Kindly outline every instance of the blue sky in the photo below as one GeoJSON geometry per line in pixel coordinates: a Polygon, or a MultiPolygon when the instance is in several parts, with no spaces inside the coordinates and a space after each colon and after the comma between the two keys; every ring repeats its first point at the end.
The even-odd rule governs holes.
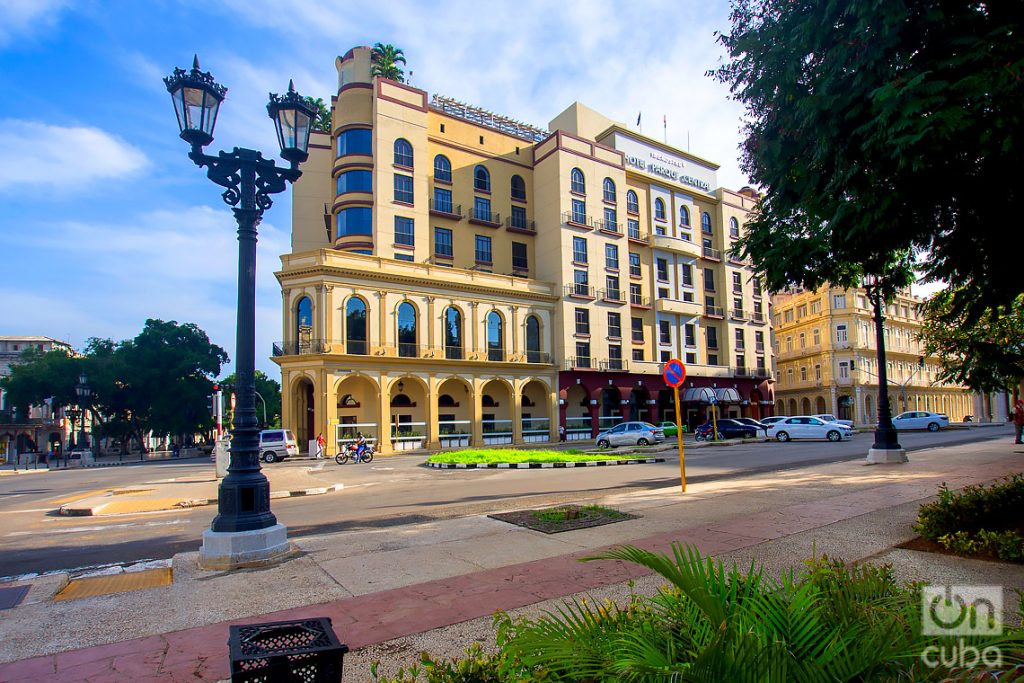
{"type": "MultiPolygon", "coordinates": [[[[268,91],[283,92],[292,77],[299,92],[328,100],[336,87],[335,58],[353,46],[388,41],[405,50],[413,85],[542,126],[577,99],[615,119],[633,124],[642,110],[644,133],[662,139],[665,115],[669,142],[720,163],[719,184],[737,189],[746,183],[737,162],[741,108],[729,99],[727,89],[703,75],[721,59],[713,33],[729,26],[726,1],[539,2],[333,2],[326,0],[121,1],[3,0],[0,6],[0,149],[0,334],[41,334],[67,340],[80,349],[89,337],[130,338],[139,332],[148,317],[197,323],[233,357],[237,260],[234,221],[216,186],[188,160],[162,80],[175,66],[190,67],[193,52],[228,90],[210,151],[248,145],[276,158],[277,144],[265,108],[268,91]]],[[[277,195],[260,228],[257,299],[257,367],[279,379],[276,367],[268,358],[272,340],[281,339],[280,294],[273,273],[289,246],[291,193],[277,195]]]]}

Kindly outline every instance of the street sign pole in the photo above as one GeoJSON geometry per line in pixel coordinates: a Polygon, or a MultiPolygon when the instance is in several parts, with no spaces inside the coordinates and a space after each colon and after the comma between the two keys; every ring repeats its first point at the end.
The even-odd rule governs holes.
{"type": "Polygon", "coordinates": [[[717,422],[717,400],[711,404],[713,425],[713,433],[712,437],[714,441],[718,439],[717,422]]]}
{"type": "Polygon", "coordinates": [[[683,441],[683,432],[681,423],[679,393],[679,389],[676,385],[673,389],[674,393],[677,431],[678,447],[680,463],[681,481],[681,491],[685,493],[686,489],[685,459],[683,441]]]}

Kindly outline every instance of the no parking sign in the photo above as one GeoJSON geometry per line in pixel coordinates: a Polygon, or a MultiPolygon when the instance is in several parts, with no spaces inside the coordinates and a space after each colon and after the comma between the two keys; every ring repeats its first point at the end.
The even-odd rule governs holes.
{"type": "Polygon", "coordinates": [[[686,375],[685,365],[677,359],[672,359],[665,363],[663,371],[663,377],[667,385],[673,388],[675,401],[677,436],[680,460],[681,482],[682,493],[686,491],[685,463],[683,445],[683,430],[681,424],[679,404],[679,387],[685,381],[686,375]]]}

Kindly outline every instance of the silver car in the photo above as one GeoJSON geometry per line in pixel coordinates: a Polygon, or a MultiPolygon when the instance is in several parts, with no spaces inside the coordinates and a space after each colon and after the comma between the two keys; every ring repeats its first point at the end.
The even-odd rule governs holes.
{"type": "Polygon", "coordinates": [[[949,420],[947,415],[928,411],[909,411],[897,415],[892,418],[893,425],[898,431],[920,429],[926,429],[933,432],[949,426],[949,420]]]}
{"type": "Polygon", "coordinates": [[[598,447],[603,449],[620,446],[645,446],[662,442],[665,437],[662,429],[652,424],[644,422],[623,422],[598,434],[596,441],[598,447]]]}

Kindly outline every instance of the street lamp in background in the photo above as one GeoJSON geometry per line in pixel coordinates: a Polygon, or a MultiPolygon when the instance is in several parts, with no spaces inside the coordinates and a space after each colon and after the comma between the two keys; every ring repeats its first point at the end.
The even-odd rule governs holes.
{"type": "Polygon", "coordinates": [[[90,391],[87,380],[87,377],[83,370],[79,376],[75,389],[80,411],[80,434],[76,445],[80,450],[85,440],[85,419],[89,405],[90,391]]]}
{"type": "Polygon", "coordinates": [[[878,422],[875,432],[875,440],[867,455],[867,461],[872,464],[891,463],[903,463],[908,461],[905,451],[898,442],[898,434],[892,422],[888,386],[884,331],[884,308],[883,287],[881,279],[875,276],[864,276],[863,283],[873,306],[879,371],[878,376],[878,422]]]}
{"type": "Polygon", "coordinates": [[[255,301],[257,229],[264,211],[272,206],[271,194],[282,192],[302,175],[297,166],[308,158],[308,140],[315,113],[296,92],[291,82],[285,96],[270,94],[267,110],[275,125],[281,156],[290,163],[290,168],[280,168],[256,150],[235,147],[231,153],[220,151],[217,156],[204,155],[203,148],[212,142],[215,123],[227,89],[216,82],[210,73],[201,71],[196,57],[191,70],[176,69],[164,82],[173,102],[181,137],[192,146],[188,156],[198,167],[206,167],[208,179],[225,188],[221,198],[232,208],[237,222],[239,247],[236,343],[236,367],[238,408],[233,430],[227,475],[219,484],[218,514],[204,534],[199,563],[206,568],[231,569],[271,561],[289,552],[286,529],[270,511],[269,483],[261,471],[258,459],[258,427],[255,410],[255,301]]]}

